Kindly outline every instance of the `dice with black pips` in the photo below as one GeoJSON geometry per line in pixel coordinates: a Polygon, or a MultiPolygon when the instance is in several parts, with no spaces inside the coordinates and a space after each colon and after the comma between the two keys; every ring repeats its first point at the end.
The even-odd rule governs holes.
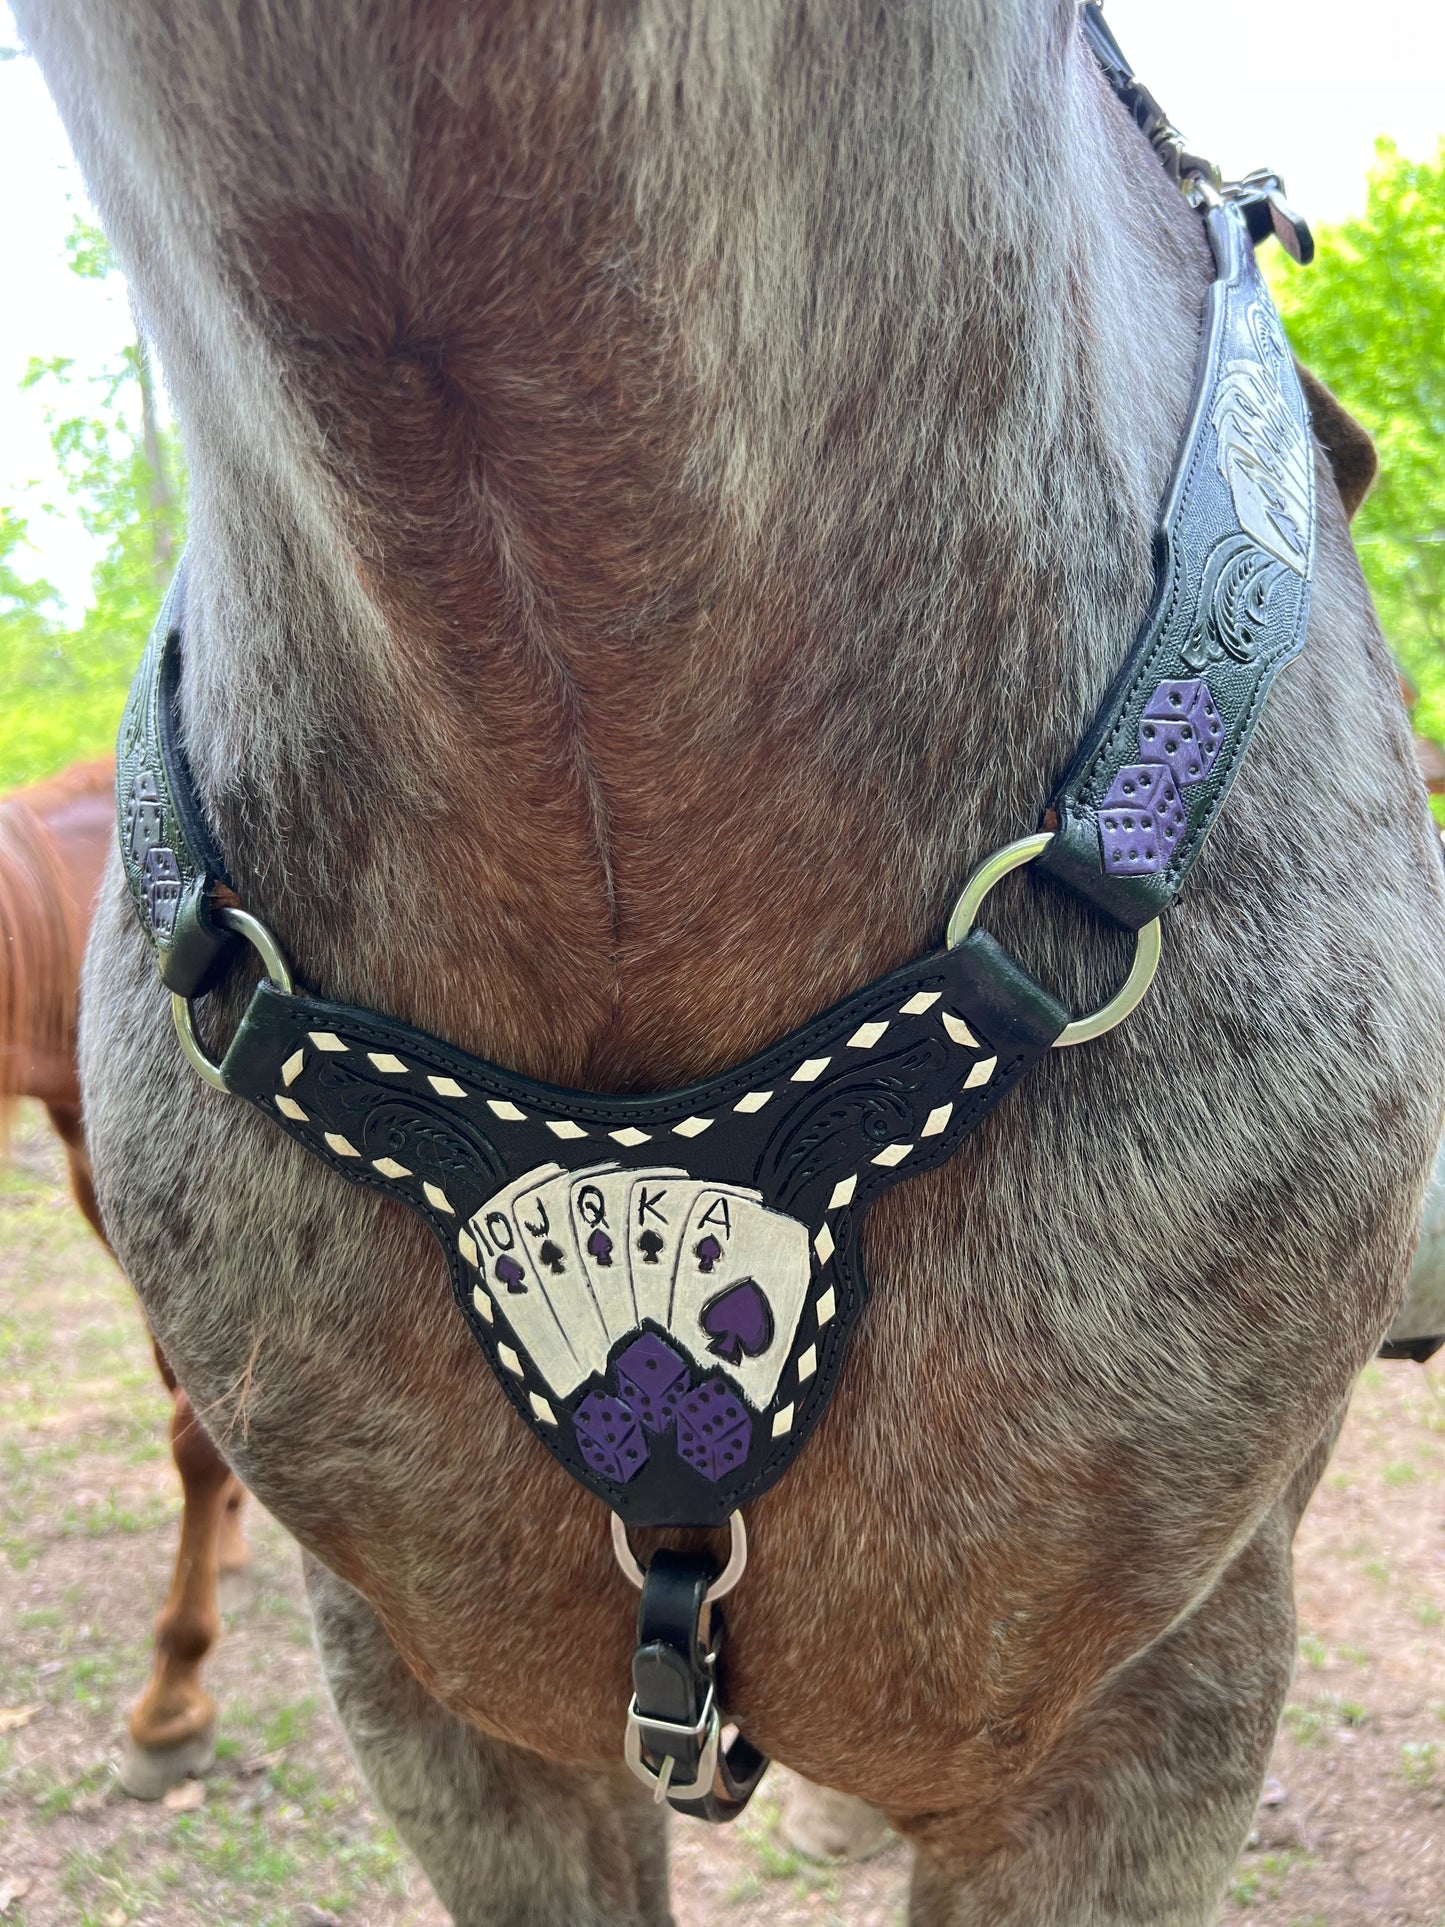
{"type": "Polygon", "coordinates": [[[1149,762],[1126,766],[1118,771],[1100,806],[1099,819],[1104,869],[1111,875],[1146,875],[1166,868],[1185,828],[1188,818],[1177,786],[1165,764],[1149,762]]]}
{"type": "Polygon", "coordinates": [[[691,1383],[687,1363],[655,1333],[645,1332],[616,1359],[615,1370],[618,1392],[647,1429],[655,1433],[665,1433],[672,1427],[679,1403],[691,1383]]]}
{"type": "Polygon", "coordinates": [[[623,1484],[634,1477],[648,1460],[649,1452],[638,1417],[626,1400],[593,1390],[579,1403],[573,1415],[573,1423],[579,1449],[589,1467],[602,1476],[623,1484]]]}
{"type": "Polygon", "coordinates": [[[741,1398],[720,1378],[705,1380],[680,1401],[677,1411],[677,1449],[682,1459],[712,1483],[739,1468],[747,1458],[751,1441],[751,1420],[741,1398]]]}
{"type": "Polygon", "coordinates": [[[1219,753],[1224,735],[1222,720],[1206,681],[1198,679],[1181,681],[1167,680],[1159,684],[1146,707],[1140,729],[1140,757],[1145,761],[1165,764],[1181,788],[1207,777],[1219,753]]]}

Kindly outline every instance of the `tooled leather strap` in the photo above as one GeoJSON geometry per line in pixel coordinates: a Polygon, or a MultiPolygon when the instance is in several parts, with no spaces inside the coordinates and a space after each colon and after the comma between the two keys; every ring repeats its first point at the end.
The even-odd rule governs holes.
{"type": "Polygon", "coordinates": [[[1314,462],[1308,410],[1272,302],[1260,276],[1241,212],[1226,203],[1206,216],[1221,273],[1209,291],[1204,347],[1193,412],[1156,539],[1155,597],[1135,647],[1050,805],[1058,831],[1041,867],[1121,924],[1138,929],[1167,907],[1181,887],[1220,811],[1276,673],[1302,646],[1306,630],[1315,532],[1314,462]]]}
{"type": "Polygon", "coordinates": [[[1057,831],[1040,867],[1119,923],[1136,930],[1159,915],[1178,894],[1217,817],[1278,671],[1302,646],[1306,632],[1315,537],[1314,453],[1308,410],[1274,306],[1257,267],[1242,208],[1226,201],[1205,215],[1219,273],[1208,294],[1203,345],[1192,413],[1155,540],[1155,596],[1135,646],[1052,801],[1044,823],[1057,831]]]}
{"type": "Polygon", "coordinates": [[[130,693],[118,736],[116,773],[119,843],[126,879],[139,918],[154,947],[162,979],[170,990],[186,997],[200,994],[217,980],[238,940],[213,919],[219,901],[235,901],[221,853],[207,822],[180,739],[178,704],[181,636],[185,601],[185,567],[183,558],[163,604],[130,693]]]}

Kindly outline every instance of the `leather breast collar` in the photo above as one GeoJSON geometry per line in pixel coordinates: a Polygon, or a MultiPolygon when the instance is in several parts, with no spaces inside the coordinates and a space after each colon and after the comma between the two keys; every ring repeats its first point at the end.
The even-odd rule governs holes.
{"type": "MultiPolygon", "coordinates": [[[[626,1525],[719,1525],[782,1475],[824,1413],[867,1290],[858,1244],[861,1220],[883,1190],[942,1163],[1053,1046],[1097,1036],[1143,995],[1159,953],[1159,917],[1179,893],[1235,777],[1274,676],[1305,639],[1315,527],[1314,456],[1307,409],[1274,308],[1254,260],[1251,227],[1277,214],[1273,176],[1219,191],[1203,172],[1185,173],[1215,253],[1194,401],[1157,532],[1155,598],[1138,638],[1036,833],[998,853],[976,872],[950,919],[946,944],[862,989],[737,1068],[680,1092],[615,1097],[538,1084],[381,1015],[297,991],[271,934],[240,908],[182,750],[177,704],[185,622],[183,580],[178,574],[140,667],[120,731],[117,774],[120,846],[137,913],[153,945],[191,1061],[216,1088],[247,1100],[343,1179],[393,1196],[427,1221],[446,1256],[455,1303],[521,1420],[626,1525]],[[1140,939],[1131,980],[1104,1013],[1078,1023],[973,923],[982,895],[1004,871],[1030,861],[1140,939]],[[219,981],[244,939],[258,946],[268,967],[222,1060],[212,1065],[195,1038],[189,1002],[219,981]]],[[[739,1803],[705,1791],[699,1753],[661,1713],[644,1729],[648,1752],[692,1777],[690,1812],[739,1803]]],[[[1173,130],[1149,118],[1110,75],[1168,161],[1173,130]]],[[[671,1767],[643,1771],[666,1789],[671,1767]]]]}

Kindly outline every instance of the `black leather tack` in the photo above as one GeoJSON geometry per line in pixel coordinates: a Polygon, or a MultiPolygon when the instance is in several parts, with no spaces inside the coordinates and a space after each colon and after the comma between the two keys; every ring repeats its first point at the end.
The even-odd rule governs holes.
{"type": "Polygon", "coordinates": [[[1426,1363],[1445,1347],[1445,1334],[1400,1340],[1387,1340],[1381,1344],[1377,1356],[1383,1360],[1407,1362],[1426,1363]]]}
{"type": "MultiPolygon", "coordinates": [[[[663,1549],[655,1553],[646,1573],[638,1611],[638,1643],[633,1659],[634,1712],[646,1763],[657,1772],[672,1758],[671,1783],[685,1788],[697,1782],[707,1752],[706,1716],[721,1690],[719,1675],[724,1631],[720,1608],[706,1609],[705,1594],[717,1571],[709,1557],[663,1549]]],[[[690,1798],[667,1796],[677,1811],[712,1821],[730,1820],[743,1810],[766,1769],[768,1759],[739,1734],[728,1747],[718,1746],[711,1782],[703,1793],[690,1798]]]]}
{"type": "Polygon", "coordinates": [[[168,989],[190,997],[216,984],[238,943],[234,935],[213,921],[214,889],[229,886],[225,865],[200,805],[179,738],[178,699],[185,576],[183,563],[172,583],[131,690],[118,737],[116,786],[119,838],[124,870],[138,915],[155,948],[161,976],[168,989]]]}
{"type": "Polygon", "coordinates": [[[782,1475],[825,1408],[866,1294],[857,1230],[868,1205],[892,1184],[944,1162],[1062,1031],[1069,1015],[984,932],[932,954],[873,983],[742,1065],[697,1086],[656,1096],[598,1096],[526,1080],[377,1014],[258,985],[221,1067],[224,1081],[348,1181],[387,1192],[426,1218],[446,1253],[457,1303],[520,1416],[572,1473],[632,1524],[715,1525],[782,1475]],[[606,1166],[610,1185],[632,1176],[658,1203],[628,1230],[607,1219],[612,1240],[639,1233],[630,1262],[636,1305],[595,1339],[584,1369],[561,1354],[537,1321],[536,1294],[591,1317],[566,1284],[569,1266],[594,1292],[609,1280],[588,1266],[585,1175],[606,1166]],[[694,1274],[691,1300],[653,1295],[644,1240],[654,1235],[678,1279],[709,1262],[703,1234],[725,1244],[728,1212],[763,1229],[759,1266],[735,1275],[718,1249],[716,1291],[694,1274]],[[521,1178],[560,1167],[573,1189],[539,1193],[537,1210],[496,1205],[521,1178]],[[691,1197],[694,1216],[713,1215],[679,1241],[668,1213],[691,1197]],[[539,1226],[530,1257],[494,1243],[530,1222],[539,1226]]]}
{"type": "Polygon", "coordinates": [[[1156,587],[1140,636],[1049,806],[1060,826],[1038,867],[1126,927],[1137,929],[1160,914],[1177,896],[1229,791],[1276,672],[1303,647],[1315,536],[1314,451],[1308,409],[1271,299],[1255,263],[1247,222],[1252,202],[1213,207],[1206,220],[1219,271],[1207,297],[1206,323],[1193,409],[1156,537],[1156,587]]]}

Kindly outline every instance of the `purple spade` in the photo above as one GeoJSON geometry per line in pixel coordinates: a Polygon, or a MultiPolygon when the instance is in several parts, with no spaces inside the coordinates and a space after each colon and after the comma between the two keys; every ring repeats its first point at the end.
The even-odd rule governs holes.
{"type": "Polygon", "coordinates": [[[519,1294],[526,1292],[525,1275],[522,1266],[508,1254],[498,1258],[495,1267],[495,1275],[505,1286],[508,1293],[519,1294]]]}
{"type": "Polygon", "coordinates": [[[769,1347],[774,1334],[774,1322],[769,1302],[754,1280],[745,1279],[727,1289],[703,1305],[700,1322],[713,1341],[707,1349],[730,1364],[737,1365],[743,1357],[757,1357],[769,1347]]]}
{"type": "Polygon", "coordinates": [[[695,1248],[695,1255],[699,1262],[699,1269],[705,1274],[711,1272],[722,1255],[722,1248],[716,1237],[709,1235],[701,1240],[695,1248]]]}
{"type": "Polygon", "coordinates": [[[587,1251],[594,1259],[600,1267],[608,1267],[612,1265],[613,1240],[600,1228],[596,1228],[587,1241],[587,1251]]]}

